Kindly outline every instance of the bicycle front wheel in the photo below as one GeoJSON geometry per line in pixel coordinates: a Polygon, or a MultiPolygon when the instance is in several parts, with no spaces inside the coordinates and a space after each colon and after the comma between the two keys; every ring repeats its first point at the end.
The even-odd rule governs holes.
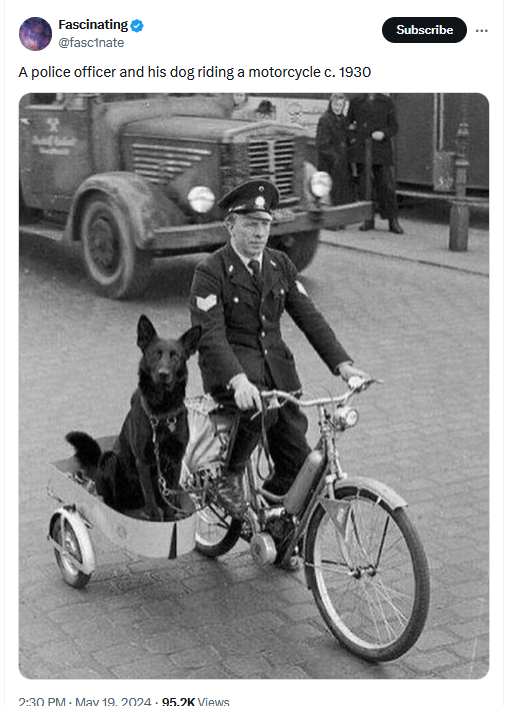
{"type": "Polygon", "coordinates": [[[307,580],[321,614],[334,636],[350,651],[369,661],[388,661],[398,658],[413,646],[424,628],[429,606],[429,573],[427,559],[419,536],[403,507],[391,508],[380,495],[371,490],[353,487],[337,488],[335,500],[323,499],[314,512],[308,527],[305,546],[305,556],[307,580]]]}

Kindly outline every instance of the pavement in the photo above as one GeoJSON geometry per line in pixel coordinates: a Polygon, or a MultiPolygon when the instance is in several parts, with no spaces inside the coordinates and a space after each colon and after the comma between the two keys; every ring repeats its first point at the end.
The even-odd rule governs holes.
{"type": "MultiPolygon", "coordinates": [[[[488,296],[489,248],[487,228],[480,220],[470,231],[468,253],[447,252],[448,227],[422,216],[400,214],[405,236],[389,234],[378,221],[378,231],[362,233],[355,227],[323,234],[320,252],[305,274],[306,287],[366,370],[373,362],[386,383],[377,394],[363,397],[361,424],[344,439],[345,461],[361,475],[379,477],[406,497],[428,552],[432,584],[432,604],[426,629],[413,649],[396,662],[370,666],[343,650],[326,630],[301,574],[255,567],[244,542],[216,562],[192,553],[170,562],[133,556],[93,533],[98,567],[85,591],[77,591],[63,584],[46,538],[49,519],[56,506],[45,494],[44,466],[70,453],[62,438],[68,428],[84,428],[97,435],[111,432],[111,424],[121,423],[138,354],[132,343],[132,323],[142,311],[183,331],[187,323],[186,299],[193,266],[189,260],[162,265],[142,301],[125,303],[99,299],[90,292],[81,266],[52,248],[28,242],[20,254],[20,562],[19,609],[21,674],[31,679],[298,679],[479,679],[487,673],[489,662],[489,557],[488,296]],[[110,363],[120,352],[123,362],[111,378],[110,363]]],[[[284,332],[289,345],[296,347],[301,375],[310,389],[325,383],[308,347],[289,321],[284,332]]],[[[193,360],[189,380],[198,379],[193,360]]]]}
{"type": "Polygon", "coordinates": [[[376,219],[376,229],[362,232],[354,226],[341,230],[323,232],[322,242],[343,248],[365,252],[385,257],[409,261],[482,275],[489,275],[489,233],[486,227],[486,213],[473,213],[474,226],[470,225],[468,236],[468,246],[466,251],[457,252],[449,250],[449,229],[446,223],[441,223],[433,219],[433,211],[431,211],[431,222],[426,223],[425,212],[422,207],[409,217],[400,217],[401,223],[405,231],[404,235],[389,234],[387,221],[376,219]]]}

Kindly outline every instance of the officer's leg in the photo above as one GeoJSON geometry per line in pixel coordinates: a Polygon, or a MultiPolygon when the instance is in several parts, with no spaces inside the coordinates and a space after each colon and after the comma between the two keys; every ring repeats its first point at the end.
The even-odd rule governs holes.
{"type": "Polygon", "coordinates": [[[245,468],[247,461],[253,452],[261,437],[261,419],[259,414],[253,419],[251,419],[253,413],[243,413],[237,412],[238,416],[232,438],[226,465],[228,472],[235,474],[241,473],[245,468]]]}
{"type": "Polygon", "coordinates": [[[279,496],[285,494],[292,484],[297,474],[311,450],[306,440],[308,422],[306,417],[297,406],[289,403],[279,408],[277,421],[271,425],[267,432],[269,451],[275,466],[275,476],[264,484],[264,489],[279,496]]]}

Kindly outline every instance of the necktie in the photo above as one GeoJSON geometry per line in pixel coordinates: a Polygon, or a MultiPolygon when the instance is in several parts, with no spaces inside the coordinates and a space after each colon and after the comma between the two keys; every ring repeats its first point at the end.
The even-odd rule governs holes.
{"type": "Polygon", "coordinates": [[[252,273],[252,278],[254,283],[257,288],[261,291],[263,287],[263,279],[261,274],[261,270],[259,261],[255,259],[251,259],[248,264],[249,267],[252,273]]]}

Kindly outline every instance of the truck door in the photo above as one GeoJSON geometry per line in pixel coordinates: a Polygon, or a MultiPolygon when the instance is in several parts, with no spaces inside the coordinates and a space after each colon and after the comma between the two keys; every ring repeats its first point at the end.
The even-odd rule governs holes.
{"type": "Polygon", "coordinates": [[[93,172],[89,121],[88,100],[76,94],[29,94],[20,100],[20,178],[23,197],[26,206],[59,212],[68,212],[74,192],[82,181],[93,172]]]}

